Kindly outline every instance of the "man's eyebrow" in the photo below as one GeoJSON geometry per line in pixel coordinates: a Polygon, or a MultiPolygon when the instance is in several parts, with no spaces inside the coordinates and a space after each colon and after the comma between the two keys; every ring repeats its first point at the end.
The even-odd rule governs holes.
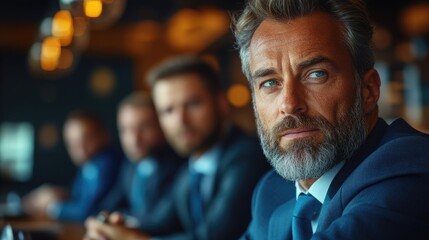
{"type": "Polygon", "coordinates": [[[302,70],[303,69],[313,66],[320,63],[327,63],[335,66],[334,62],[331,60],[325,57],[320,56],[318,57],[312,58],[304,61],[298,64],[298,69],[302,70]]]}
{"type": "MultiPolygon", "coordinates": [[[[304,61],[298,64],[298,69],[302,70],[303,69],[316,65],[320,63],[327,63],[331,65],[335,66],[335,63],[330,59],[325,57],[319,56],[320,57],[315,57],[304,61]]],[[[269,75],[277,74],[276,70],[273,68],[264,68],[256,70],[251,76],[252,80],[252,81],[265,77],[269,75]]]]}
{"type": "Polygon", "coordinates": [[[255,71],[251,77],[252,77],[252,80],[255,80],[259,78],[265,77],[269,75],[276,74],[276,72],[274,68],[262,68],[264,69],[259,69],[255,71]]]}

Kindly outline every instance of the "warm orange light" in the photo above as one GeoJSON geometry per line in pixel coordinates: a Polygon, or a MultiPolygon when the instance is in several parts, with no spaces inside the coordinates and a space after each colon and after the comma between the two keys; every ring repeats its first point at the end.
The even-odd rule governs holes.
{"type": "Polygon", "coordinates": [[[167,40],[170,45],[177,50],[188,52],[198,52],[203,50],[224,35],[229,29],[229,17],[227,13],[223,11],[215,9],[203,9],[199,10],[191,9],[182,9],[170,18],[167,28],[167,40]]]}
{"type": "Polygon", "coordinates": [[[241,84],[234,84],[228,89],[227,94],[228,99],[231,104],[235,107],[243,107],[247,105],[250,101],[250,94],[249,90],[245,85],[241,84]]]}
{"type": "Polygon", "coordinates": [[[102,12],[103,8],[102,1],[100,0],[84,0],[84,11],[86,16],[92,18],[96,18],[100,16],[102,12]]]}
{"type": "Polygon", "coordinates": [[[404,32],[411,36],[415,36],[424,35],[425,33],[429,33],[429,3],[418,3],[420,4],[415,4],[403,10],[401,18],[401,24],[404,32]]]}
{"type": "Polygon", "coordinates": [[[46,71],[52,71],[56,69],[58,65],[61,52],[61,46],[59,38],[55,37],[47,37],[42,41],[41,56],[40,62],[41,64],[41,68],[46,71]]]}
{"type": "Polygon", "coordinates": [[[73,20],[71,14],[68,10],[59,10],[55,15],[52,21],[52,32],[53,36],[58,37],[62,46],[67,46],[71,43],[73,35],[73,20]]]}
{"type": "Polygon", "coordinates": [[[96,69],[95,69],[91,75],[90,80],[90,86],[93,93],[101,97],[105,97],[112,93],[114,90],[117,82],[117,78],[115,74],[110,68],[105,67],[101,67],[96,69]]]}

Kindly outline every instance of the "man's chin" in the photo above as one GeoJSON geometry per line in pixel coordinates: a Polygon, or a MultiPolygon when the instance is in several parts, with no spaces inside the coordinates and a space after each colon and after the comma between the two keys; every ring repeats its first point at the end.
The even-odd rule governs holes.
{"type": "Polygon", "coordinates": [[[322,142],[318,139],[312,138],[302,138],[298,139],[281,141],[280,142],[277,146],[278,150],[283,153],[297,152],[298,153],[304,149],[316,149],[320,146],[322,142]]]}
{"type": "Polygon", "coordinates": [[[189,156],[192,152],[192,150],[190,148],[182,146],[175,145],[174,150],[175,148],[175,150],[180,156],[184,157],[189,156]]]}

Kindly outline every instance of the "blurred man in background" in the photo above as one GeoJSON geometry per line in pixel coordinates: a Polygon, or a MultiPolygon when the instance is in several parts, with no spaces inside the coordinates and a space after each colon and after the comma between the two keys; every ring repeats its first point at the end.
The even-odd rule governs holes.
{"type": "Polygon", "coordinates": [[[87,231],[86,239],[145,239],[155,235],[157,239],[237,239],[245,229],[250,220],[250,211],[251,193],[256,183],[268,168],[256,137],[247,135],[237,127],[227,122],[228,105],[221,87],[217,73],[207,63],[196,57],[180,57],[163,63],[153,70],[149,76],[154,100],[162,128],[169,142],[178,153],[190,156],[187,166],[181,171],[176,179],[171,203],[164,214],[147,222],[142,225],[143,232],[127,228],[121,225],[121,217],[113,214],[106,223],[101,223],[93,218],[89,219],[86,223],[87,231]]]}
{"type": "Polygon", "coordinates": [[[112,211],[118,210],[127,215],[134,217],[132,222],[128,220],[128,224],[137,226],[148,219],[152,218],[159,206],[165,204],[166,198],[170,197],[172,182],[181,164],[184,162],[167,144],[160,126],[156,112],[151,99],[149,95],[142,93],[134,93],[124,99],[119,105],[118,109],[117,122],[121,144],[128,160],[123,162],[118,180],[101,205],[100,210],[112,211]]]}
{"type": "Polygon", "coordinates": [[[96,211],[98,205],[109,189],[114,184],[122,155],[110,145],[110,138],[108,132],[100,118],[89,112],[73,112],[66,119],[63,130],[64,139],[67,150],[73,163],[79,168],[70,191],[63,188],[49,185],[43,185],[24,197],[24,210],[29,214],[37,217],[54,219],[66,221],[78,221],[83,222],[88,216],[96,211]]]}

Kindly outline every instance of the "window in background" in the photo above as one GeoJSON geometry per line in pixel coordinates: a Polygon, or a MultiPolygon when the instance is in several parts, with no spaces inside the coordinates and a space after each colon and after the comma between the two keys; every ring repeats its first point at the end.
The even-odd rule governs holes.
{"type": "Polygon", "coordinates": [[[22,122],[4,122],[0,124],[0,176],[4,179],[23,182],[29,180],[32,174],[33,162],[34,140],[34,128],[30,123],[22,122]]]}

